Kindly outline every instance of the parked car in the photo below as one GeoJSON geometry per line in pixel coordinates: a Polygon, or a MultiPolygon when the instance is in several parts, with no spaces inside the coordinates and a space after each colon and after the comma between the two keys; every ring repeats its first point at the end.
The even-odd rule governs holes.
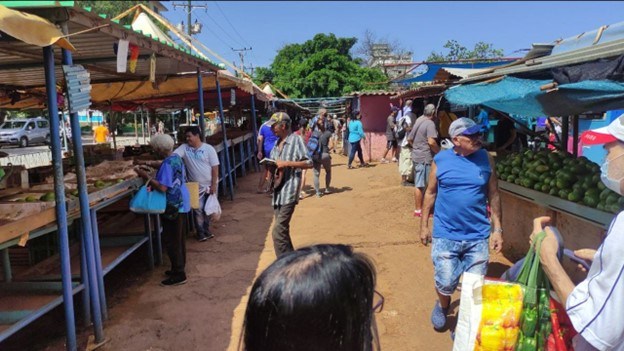
{"type": "Polygon", "coordinates": [[[35,143],[41,143],[50,144],[50,130],[48,120],[42,117],[37,117],[35,118],[6,120],[0,127],[0,146],[6,144],[13,145],[17,145],[20,147],[26,147],[35,143]]]}

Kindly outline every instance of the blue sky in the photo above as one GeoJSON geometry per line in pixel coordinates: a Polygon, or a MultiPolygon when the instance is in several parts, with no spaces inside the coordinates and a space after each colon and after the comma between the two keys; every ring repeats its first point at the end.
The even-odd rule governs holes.
{"type": "MultiPolygon", "coordinates": [[[[484,41],[504,50],[507,57],[516,57],[524,55],[513,51],[530,47],[530,43],[547,43],[595,29],[603,25],[624,21],[624,2],[562,2],[458,2],[332,1],[321,2],[299,1],[217,1],[192,1],[197,5],[207,5],[207,12],[202,9],[195,9],[191,15],[205,25],[198,37],[205,45],[226,59],[239,65],[239,55],[230,48],[253,47],[252,51],[245,54],[245,66],[269,66],[276,53],[284,44],[301,43],[312,38],[317,33],[333,33],[340,37],[351,37],[362,38],[364,31],[369,28],[376,36],[399,42],[405,48],[413,52],[415,61],[424,60],[432,50],[441,51],[446,40],[453,39],[470,48],[478,41],[484,41]]],[[[186,22],[186,12],[182,8],[174,9],[171,1],[165,1],[169,11],[163,14],[173,23],[186,22]]]]}

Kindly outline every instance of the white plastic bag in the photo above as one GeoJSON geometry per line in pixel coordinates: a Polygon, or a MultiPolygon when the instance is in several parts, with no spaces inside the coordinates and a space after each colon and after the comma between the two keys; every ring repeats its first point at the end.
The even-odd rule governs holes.
{"type": "Polygon", "coordinates": [[[209,194],[205,202],[204,209],[204,211],[206,215],[210,215],[212,220],[217,221],[219,220],[222,212],[221,207],[216,194],[209,194]]]}
{"type": "Polygon", "coordinates": [[[455,334],[453,351],[457,351],[474,350],[475,346],[476,336],[479,328],[479,324],[481,319],[482,305],[481,289],[484,283],[484,276],[468,272],[464,272],[462,278],[460,303],[455,334]]]}

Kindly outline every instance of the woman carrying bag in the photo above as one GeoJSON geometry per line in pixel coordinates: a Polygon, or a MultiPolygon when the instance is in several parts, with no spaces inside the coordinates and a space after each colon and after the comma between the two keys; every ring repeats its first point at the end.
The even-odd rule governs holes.
{"type": "Polygon", "coordinates": [[[169,277],[160,283],[164,286],[168,286],[185,284],[187,280],[185,272],[186,250],[185,246],[186,222],[186,215],[190,210],[190,197],[185,182],[186,174],[182,158],[173,152],[174,140],[167,134],[159,134],[151,137],[150,144],[159,157],[164,159],[155,177],[151,179],[147,172],[138,168],[135,169],[136,173],[144,179],[149,179],[146,185],[157,191],[166,194],[166,211],[160,216],[163,228],[163,242],[171,263],[171,269],[165,272],[169,277]]]}

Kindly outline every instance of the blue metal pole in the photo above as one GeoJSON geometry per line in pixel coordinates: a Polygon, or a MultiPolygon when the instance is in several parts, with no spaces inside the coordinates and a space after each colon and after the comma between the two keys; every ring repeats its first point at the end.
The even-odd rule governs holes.
{"type": "Polygon", "coordinates": [[[103,320],[108,320],[107,309],[107,305],[106,300],[102,266],[101,257],[100,243],[99,238],[99,232],[97,222],[97,212],[94,208],[90,210],[94,246],[95,260],[97,276],[99,295],[100,306],[103,320]]]}
{"type": "Polygon", "coordinates": [[[222,130],[223,136],[223,141],[225,160],[226,163],[225,167],[227,172],[226,177],[229,187],[230,199],[233,200],[233,183],[231,171],[231,167],[229,153],[229,149],[227,143],[227,137],[225,123],[225,119],[221,92],[219,79],[218,72],[215,76],[216,86],[218,98],[219,111],[221,119],[222,130]]]}
{"type": "MultiPolygon", "coordinates": [[[[84,325],[87,326],[91,323],[90,296],[89,291],[90,291],[88,279],[88,273],[86,257],[85,253],[86,251],[86,246],[83,238],[81,237],[80,241],[81,243],[81,281],[84,286],[82,294],[83,311],[84,325]]],[[[74,226],[78,229],[80,223],[76,222],[74,226]]]]}
{"type": "Polygon", "coordinates": [[[203,81],[201,72],[200,68],[197,68],[198,95],[198,107],[200,116],[199,117],[199,125],[201,133],[201,140],[205,142],[205,132],[204,109],[204,100],[203,85],[203,81]]]}
{"type": "Polygon", "coordinates": [[[58,228],[59,244],[59,252],[61,263],[61,268],[62,286],[67,337],[66,349],[72,351],[77,350],[73,295],[72,278],[70,264],[70,255],[69,246],[67,213],[65,203],[65,192],[63,180],[64,176],[63,172],[58,113],[55,70],[54,54],[52,46],[47,46],[43,48],[46,89],[48,111],[50,122],[51,150],[54,175],[55,205],[55,209],[58,228]]]}
{"type": "MultiPolygon", "coordinates": [[[[75,160],[76,176],[79,194],[79,200],[81,219],[81,227],[86,250],[85,254],[87,263],[89,286],[91,290],[89,293],[92,307],[95,338],[95,342],[99,344],[103,342],[104,338],[100,300],[99,293],[98,275],[96,262],[97,258],[95,252],[89,204],[84,157],[78,113],[70,113],[70,121],[72,133],[73,151],[75,160]]],[[[72,65],[73,61],[72,56],[70,51],[62,49],[62,62],[66,65],[72,65]]],[[[53,141],[58,141],[58,137],[53,137],[53,141]]]]}

